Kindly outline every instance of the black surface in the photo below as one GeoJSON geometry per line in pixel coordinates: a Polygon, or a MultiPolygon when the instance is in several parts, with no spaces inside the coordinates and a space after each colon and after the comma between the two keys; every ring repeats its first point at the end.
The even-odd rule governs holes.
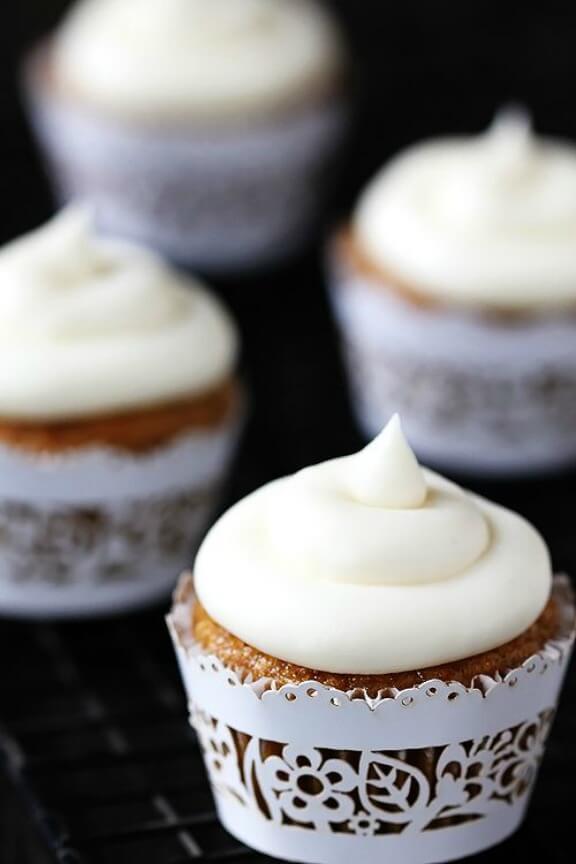
{"type": "MultiPolygon", "coordinates": [[[[157,608],[143,615],[67,625],[0,623],[0,776],[0,864],[43,864],[47,860],[86,864],[183,864],[188,860],[257,862],[266,860],[240,847],[217,824],[196,745],[186,722],[186,710],[162,616],[166,609],[157,608]]],[[[357,56],[358,126],[348,170],[342,181],[338,210],[343,211],[361,183],[390,152],[418,137],[449,131],[479,130],[499,103],[522,98],[536,111],[539,126],[553,133],[576,137],[574,19],[510,3],[493,19],[483,5],[434,3],[409,0],[393,5],[377,0],[342,0],[338,4],[350,30],[357,56]]],[[[312,462],[353,450],[360,442],[349,414],[341,366],[324,296],[319,256],[242,284],[220,286],[239,318],[246,339],[245,374],[252,391],[254,410],[228,496],[229,502],[263,482],[312,462]]],[[[0,35],[5,48],[0,73],[3,128],[0,138],[1,242],[49,216],[50,200],[16,100],[15,63],[26,43],[53,23],[62,0],[19,0],[14,21],[9,23],[8,10],[0,35]]],[[[496,864],[516,858],[557,862],[573,861],[574,776],[576,771],[576,683],[572,672],[528,822],[513,840],[475,860],[496,864]]],[[[468,483],[531,518],[550,540],[557,568],[576,572],[576,477],[572,475],[511,483],[468,483]]]]}

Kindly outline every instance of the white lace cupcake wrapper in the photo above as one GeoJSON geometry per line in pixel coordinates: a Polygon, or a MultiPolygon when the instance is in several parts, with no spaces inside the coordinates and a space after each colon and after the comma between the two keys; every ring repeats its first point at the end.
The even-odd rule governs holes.
{"type": "Polygon", "coordinates": [[[189,562],[210,517],[234,451],[239,429],[239,419],[236,415],[218,428],[192,432],[147,454],[134,455],[101,447],[71,451],[60,455],[38,456],[4,445],[0,446],[0,614],[47,617],[103,614],[137,607],[169,593],[181,568],[189,562]]]}
{"type": "Polygon", "coordinates": [[[240,125],[225,125],[221,130],[195,129],[189,124],[160,128],[114,121],[84,107],[57,97],[42,78],[41,55],[31,57],[27,77],[31,118],[51,168],[52,177],[62,200],[81,199],[91,202],[104,229],[149,244],[173,260],[215,273],[265,266],[290,255],[307,241],[321,210],[333,163],[347,126],[347,110],[344,100],[338,96],[273,118],[240,125]]]}
{"type": "Polygon", "coordinates": [[[435,680],[373,699],[336,690],[313,681],[274,690],[272,682],[244,680],[217,659],[202,653],[189,632],[193,599],[190,576],[184,576],[168,620],[190,705],[191,721],[198,733],[220,817],[231,834],[268,855],[314,864],[355,861],[364,862],[399,861],[420,864],[452,860],[486,849],[510,835],[522,821],[541,759],[574,641],[574,608],[567,582],[559,577],[556,587],[565,618],[562,636],[502,678],[481,677],[471,687],[435,680]]]}
{"type": "Polygon", "coordinates": [[[330,297],[341,333],[354,407],[362,429],[370,438],[378,433],[392,413],[399,411],[411,442],[423,459],[457,470],[478,470],[488,473],[520,473],[557,468],[576,460],[576,439],[572,431],[576,422],[576,315],[543,315],[514,321],[416,306],[359,271],[333,248],[330,261],[330,297]]]}

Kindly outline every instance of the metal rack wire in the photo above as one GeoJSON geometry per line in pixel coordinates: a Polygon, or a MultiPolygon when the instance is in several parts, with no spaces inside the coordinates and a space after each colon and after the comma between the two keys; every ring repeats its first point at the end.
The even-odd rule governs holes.
{"type": "Polygon", "coordinates": [[[1,630],[0,650],[4,659],[2,713],[11,766],[39,820],[46,850],[50,847],[56,861],[67,864],[145,861],[178,864],[192,860],[250,861],[252,857],[221,829],[217,823],[195,740],[186,722],[186,711],[160,612],[98,624],[52,625],[4,625],[1,630]]]}

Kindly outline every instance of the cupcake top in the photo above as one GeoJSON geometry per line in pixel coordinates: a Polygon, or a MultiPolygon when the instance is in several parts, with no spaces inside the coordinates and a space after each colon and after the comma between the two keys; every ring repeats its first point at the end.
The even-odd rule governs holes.
{"type": "Polygon", "coordinates": [[[234,506],[211,529],[197,555],[194,584],[201,604],[216,622],[256,649],[274,657],[312,669],[342,674],[380,674],[413,670],[460,660],[499,647],[521,634],[541,615],[551,592],[551,568],[547,549],[540,535],[520,516],[467,492],[438,475],[419,466],[402,433],[398,418],[394,418],[380,436],[360,453],[321,464],[266,485],[234,506]]]}
{"type": "Polygon", "coordinates": [[[150,251],[96,236],[87,213],[72,208],[48,224],[0,249],[0,417],[20,419],[65,419],[148,406],[199,395],[224,382],[233,370],[237,353],[237,335],[233,324],[221,305],[197,280],[177,274],[150,251]]]}
{"type": "Polygon", "coordinates": [[[56,35],[53,57],[55,78],[101,106],[133,115],[179,117],[198,116],[211,118],[264,111],[297,102],[330,86],[342,67],[343,50],[338,30],[328,12],[315,0],[79,0],[56,35]]]}
{"type": "Polygon", "coordinates": [[[500,113],[491,128],[481,136],[437,140],[420,144],[399,155],[375,178],[361,198],[354,217],[354,234],[363,251],[383,273],[399,279],[421,294],[443,303],[508,308],[555,307],[576,302],[576,145],[535,135],[524,112],[512,109],[500,113]]]}

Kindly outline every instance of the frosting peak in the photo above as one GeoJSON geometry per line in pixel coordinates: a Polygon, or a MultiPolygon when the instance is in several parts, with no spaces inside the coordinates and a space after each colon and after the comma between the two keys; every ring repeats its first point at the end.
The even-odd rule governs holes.
{"type": "Polygon", "coordinates": [[[528,307],[551,307],[576,302],[576,147],[569,143],[539,137],[533,132],[528,116],[518,108],[501,111],[488,131],[478,136],[436,140],[420,144],[402,153],[380,172],[361,197],[355,216],[355,231],[359,244],[382,271],[400,279],[416,290],[441,302],[509,308],[528,307]]]}
{"type": "Polygon", "coordinates": [[[275,555],[292,564],[293,570],[308,580],[319,579],[356,585],[419,585],[451,579],[479,559],[489,545],[489,533],[485,517],[473,501],[452,484],[420,468],[402,433],[399,419],[395,417],[378,437],[360,453],[307,468],[270,489],[268,497],[271,516],[267,526],[268,537],[275,555]]]}
{"type": "Polygon", "coordinates": [[[497,113],[486,134],[485,144],[488,148],[495,163],[500,166],[503,171],[508,171],[513,175],[524,168],[531,162],[535,152],[535,140],[533,135],[530,115],[521,106],[511,106],[502,109],[497,113]]]}
{"type": "Polygon", "coordinates": [[[196,588],[200,601],[215,620],[248,643],[269,654],[314,669],[343,673],[368,674],[410,670],[457,660],[496,647],[516,637],[535,621],[549,597],[551,575],[547,549],[538,534],[521,517],[470,494],[438,475],[420,468],[403,436],[398,418],[394,418],[381,435],[359,454],[326,462],[265,486],[232,508],[212,528],[198,554],[195,570],[196,588]]]}
{"type": "Polygon", "coordinates": [[[380,435],[360,452],[346,460],[346,484],[349,492],[356,501],[365,505],[390,509],[407,509],[420,507],[425,501],[427,494],[427,487],[424,475],[404,437],[399,416],[395,415],[380,435]]]}
{"type": "Polygon", "coordinates": [[[0,416],[24,419],[61,419],[122,410],[195,395],[222,383],[234,368],[238,338],[226,312],[201,284],[170,269],[164,262],[146,249],[96,236],[87,210],[69,209],[39,229],[0,249],[0,416]]]}

